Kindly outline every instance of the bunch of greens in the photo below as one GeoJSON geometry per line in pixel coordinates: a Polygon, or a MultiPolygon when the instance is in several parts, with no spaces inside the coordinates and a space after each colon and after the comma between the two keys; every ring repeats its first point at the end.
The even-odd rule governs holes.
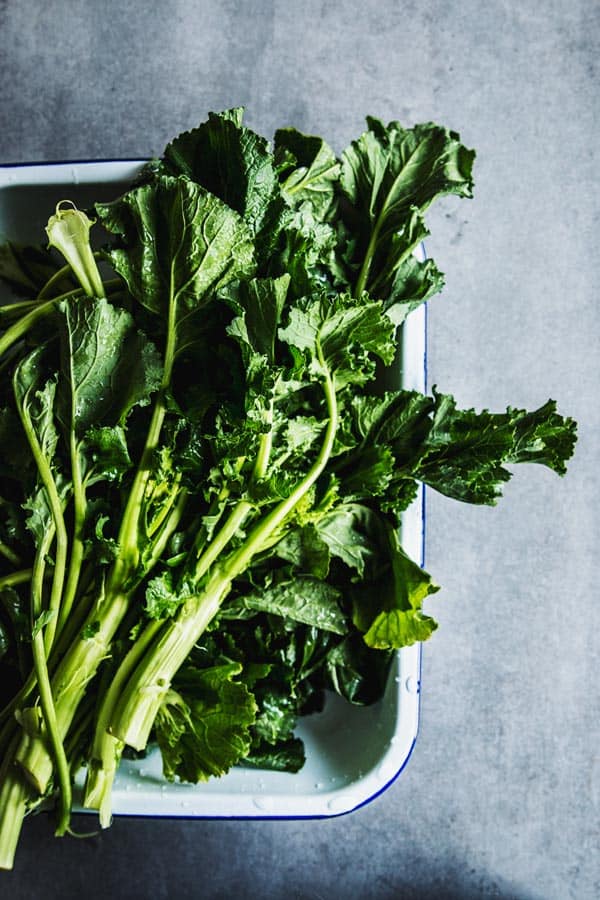
{"type": "Polygon", "coordinates": [[[322,708],[325,690],[336,691],[353,703],[366,704],[381,698],[391,657],[397,649],[428,638],[437,624],[421,610],[424,599],[438,587],[403,550],[398,537],[401,517],[422,483],[464,502],[494,504],[509,473],[504,464],[538,461],[561,474],[575,442],[575,423],[558,415],[551,400],[535,412],[458,410],[449,394],[380,389],[382,372],[394,364],[399,328],[408,314],[443,286],[434,261],[419,261],[414,252],[427,233],[423,215],[434,198],[449,193],[469,197],[473,156],[454,133],[431,123],[407,129],[368,118],[368,129],[338,158],[324,141],[289,128],[277,132],[272,146],[242,124],[242,111],[234,108],[177,137],[124,195],[85,213],[63,201],[48,223],[49,249],[8,245],[2,249],[2,272],[14,295],[0,310],[0,662],[3,708],[0,721],[0,865],[10,868],[24,815],[50,796],[57,802],[57,835],[69,831],[72,779],[83,763],[88,768],[83,804],[99,811],[102,825],[110,821],[112,781],[123,753],[158,743],[166,778],[198,782],[241,764],[295,771],[303,764],[303,747],[293,733],[297,716],[322,708]],[[94,253],[88,232],[96,219],[108,243],[94,253]]]}

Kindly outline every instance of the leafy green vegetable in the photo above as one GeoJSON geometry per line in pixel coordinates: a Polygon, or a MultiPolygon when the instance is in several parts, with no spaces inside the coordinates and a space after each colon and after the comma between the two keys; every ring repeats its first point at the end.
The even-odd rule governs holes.
{"type": "Polygon", "coordinates": [[[256,703],[244,684],[233,679],[242,669],[237,663],[200,670],[183,670],[177,680],[178,691],[169,691],[158,712],[156,724],[156,735],[163,759],[165,777],[171,781],[176,777],[189,782],[207,781],[210,776],[220,776],[246,755],[250,748],[249,726],[253,724],[256,716],[256,703]]]}
{"type": "Polygon", "coordinates": [[[165,778],[196,782],[222,775],[237,764],[295,773],[304,764],[304,745],[293,733],[299,717],[322,709],[329,690],[360,706],[381,699],[395,650],[428,638],[437,626],[425,608],[437,585],[400,544],[402,516],[423,483],[457,500],[494,505],[517,462],[537,462],[562,475],[575,443],[575,425],[549,401],[533,412],[459,410],[451,395],[379,388],[395,364],[399,328],[408,314],[442,288],[443,277],[432,260],[420,261],[415,252],[428,233],[425,216],[430,203],[444,194],[471,196],[473,155],[455,133],[430,123],[409,128],[368,118],[366,131],[339,156],[321,139],[286,127],[276,132],[273,146],[242,123],[242,109],[230,109],[174,139],[128,191],[92,211],[110,237],[102,252],[92,251],[93,219],[63,200],[48,223],[49,250],[8,244],[0,251],[0,274],[15,292],[0,309],[0,655],[4,707],[0,712],[0,866],[10,867],[24,813],[52,795],[58,802],[57,834],[69,831],[72,780],[82,761],[87,767],[83,804],[99,810],[102,827],[110,824],[112,784],[122,755],[159,745],[165,778]]]}

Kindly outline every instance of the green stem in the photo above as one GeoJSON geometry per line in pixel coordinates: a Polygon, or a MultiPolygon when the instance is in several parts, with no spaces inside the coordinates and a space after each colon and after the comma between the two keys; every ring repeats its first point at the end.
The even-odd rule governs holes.
{"type": "Polygon", "coordinates": [[[198,582],[202,578],[224,550],[243,523],[248,514],[253,508],[253,504],[247,501],[240,501],[233,509],[218,533],[209,544],[207,548],[196,564],[194,572],[194,579],[198,582]]]}
{"type": "Polygon", "coordinates": [[[10,327],[6,330],[0,339],[0,357],[14,344],[22,338],[37,322],[45,317],[52,312],[55,306],[58,301],[81,293],[81,289],[75,289],[57,298],[53,298],[41,304],[22,317],[10,327]]]}
{"type": "Polygon", "coordinates": [[[24,300],[0,305],[0,318],[20,318],[25,313],[38,306],[38,300],[24,300]]]}
{"type": "Polygon", "coordinates": [[[36,554],[31,581],[31,623],[33,635],[32,640],[32,653],[45,729],[50,745],[58,779],[59,791],[58,823],[56,834],[63,835],[69,826],[72,801],[70,770],[58,726],[54,702],[47,665],[46,648],[43,630],[37,627],[37,621],[43,609],[42,593],[46,558],[52,539],[52,532],[48,531],[36,554]]]}
{"type": "Polygon", "coordinates": [[[355,298],[360,298],[366,288],[368,276],[376,248],[383,215],[380,214],[373,229],[357,281],[354,293],[355,298]]]}
{"type": "Polygon", "coordinates": [[[31,579],[32,569],[23,569],[0,578],[0,590],[20,584],[25,583],[31,579]]]}
{"type": "Polygon", "coordinates": [[[151,551],[144,563],[144,575],[148,574],[158,562],[164,551],[170,539],[180,522],[187,503],[188,496],[187,491],[184,487],[180,492],[176,503],[170,511],[168,516],[162,524],[160,532],[155,536],[151,551]]]}
{"type": "Polygon", "coordinates": [[[65,589],[58,618],[57,631],[60,635],[69,617],[78,588],[84,554],[84,543],[83,536],[87,503],[81,469],[79,450],[73,429],[70,440],[71,471],[73,490],[73,536],[68,570],[65,589]]]}
{"type": "Polygon", "coordinates": [[[155,620],[148,625],[142,634],[134,643],[120,664],[100,707],[96,717],[95,733],[87,773],[84,792],[83,805],[87,808],[100,810],[100,827],[109,827],[111,819],[111,794],[113,781],[119,764],[123,747],[123,743],[111,735],[108,730],[113,710],[128,679],[152,641],[163,625],[162,621],[155,620]]]}
{"type": "MultiPolygon", "coordinates": [[[[111,799],[112,787],[124,746],[123,742],[109,733],[109,726],[124,687],[150,645],[163,626],[162,620],[149,623],[121,663],[105,697],[97,717],[94,741],[85,787],[84,806],[98,810],[101,827],[109,827],[111,819],[111,799]]],[[[198,580],[204,575],[237,531],[252,508],[249,502],[241,501],[234,509],[215,539],[211,543],[207,552],[202,555],[196,565],[195,576],[198,580]]],[[[251,480],[263,477],[266,472],[272,444],[272,434],[270,430],[262,435],[251,480]]],[[[156,546],[152,556],[152,560],[160,558],[168,538],[163,536],[161,546],[156,546]]],[[[266,417],[268,424],[272,425],[273,407],[272,402],[266,417]]],[[[183,507],[173,510],[179,520],[183,507]]],[[[175,526],[170,523],[169,536],[175,526]]]]}
{"type": "Polygon", "coordinates": [[[10,563],[16,566],[21,565],[21,560],[19,556],[7,545],[3,542],[0,541],[0,554],[4,556],[10,563]]]}
{"type": "Polygon", "coordinates": [[[122,695],[110,725],[111,733],[118,739],[139,750],[145,747],[158,710],[171,684],[172,679],[209,623],[217,612],[234,579],[245,570],[255,554],[271,544],[280,527],[301,499],[311,488],[324,470],[333,448],[338,422],[338,414],[334,384],[318,347],[318,357],[325,373],[324,388],[329,416],[328,424],[318,456],[308,472],[288,497],[271,510],[252,530],[244,542],[221,566],[216,565],[203,591],[188,599],[177,616],[166,624],[154,649],[140,662],[122,695]]]}
{"type": "MultiPolygon", "coordinates": [[[[90,636],[77,638],[60,662],[52,678],[52,690],[56,715],[57,733],[64,739],[82,699],[101,662],[108,657],[111,641],[129,605],[130,593],[122,592],[97,603],[89,613],[86,622],[91,631],[99,624],[98,631],[90,636]]],[[[17,752],[18,761],[40,794],[45,793],[53,771],[53,763],[44,741],[40,738],[30,740],[27,745],[22,745],[17,752]]]]}
{"type": "MultiPolygon", "coordinates": [[[[58,643],[56,653],[60,661],[52,679],[52,684],[59,731],[63,738],[67,735],[71,723],[89,683],[95,675],[100,663],[109,656],[112,640],[129,607],[131,596],[139,584],[139,579],[129,585],[127,591],[113,591],[93,604],[84,621],[79,622],[79,638],[72,635],[72,615],[58,643]],[[68,635],[73,641],[64,653],[60,653],[63,642],[68,635]],[[89,632],[92,637],[82,637],[89,632]]],[[[43,741],[34,740],[19,750],[19,761],[41,793],[45,791],[52,774],[52,760],[43,741]]],[[[185,506],[186,492],[182,491],[153,548],[153,552],[145,563],[145,574],[155,565],[179,522],[185,506]]]]}
{"type": "Polygon", "coordinates": [[[72,271],[72,268],[70,264],[66,264],[55,272],[48,280],[41,289],[38,294],[36,300],[39,301],[46,297],[54,285],[60,282],[64,277],[69,275],[72,271]]]}
{"type": "Polygon", "coordinates": [[[35,433],[32,421],[27,410],[26,397],[22,404],[17,402],[18,410],[38,471],[41,480],[46,492],[56,533],[56,551],[53,581],[48,610],[54,615],[49,621],[45,633],[46,652],[49,653],[55,635],[64,582],[68,547],[68,537],[63,512],[63,507],[50,466],[35,433]]]}
{"type": "MultiPolygon", "coordinates": [[[[166,412],[166,395],[171,379],[176,352],[176,303],[171,289],[168,316],[167,337],[162,381],[155,403],[145,445],[124,511],[118,538],[119,554],[111,569],[105,589],[90,610],[80,633],[62,658],[52,678],[52,687],[56,712],[58,734],[63,738],[66,736],[78,707],[101,662],[109,656],[111,642],[129,607],[131,595],[137,585],[132,580],[139,562],[139,521],[142,513],[144,497],[151,471],[152,457],[157,446],[166,412]]],[[[18,761],[40,792],[44,794],[52,774],[52,760],[43,741],[38,738],[18,750],[18,761]]]]}
{"type": "MultiPolygon", "coordinates": [[[[100,825],[104,828],[110,826],[111,816],[111,799],[112,785],[121,757],[123,744],[107,732],[110,719],[123,687],[148,645],[162,626],[162,622],[157,621],[150,624],[136,641],[119,667],[103,700],[99,711],[96,717],[94,739],[86,780],[84,798],[84,806],[100,811],[100,825]]],[[[187,493],[184,488],[169,516],[147,562],[148,569],[152,568],[161,556],[183,513],[187,497],[187,493]]]]}
{"type": "Polygon", "coordinates": [[[169,304],[167,339],[162,381],[155,402],[152,416],[142,456],[131,488],[119,531],[118,542],[120,550],[118,558],[115,563],[111,584],[117,581],[122,583],[136,568],[139,560],[139,523],[145,493],[150,476],[152,458],[158,444],[166,412],[166,393],[171,381],[176,349],[176,307],[173,298],[169,304]]]}
{"type": "Polygon", "coordinates": [[[30,789],[22,777],[15,764],[15,753],[19,738],[17,734],[4,758],[0,770],[0,809],[2,813],[0,817],[0,869],[9,870],[13,868],[15,854],[22,826],[27,810],[27,805],[30,795],[30,789]]]}
{"type": "Polygon", "coordinates": [[[421,239],[419,239],[406,248],[404,252],[398,257],[393,266],[389,266],[380,272],[378,276],[370,285],[370,292],[372,296],[375,296],[381,282],[385,279],[392,281],[391,277],[400,267],[413,252],[417,246],[421,243],[421,239]]]}
{"type": "Polygon", "coordinates": [[[46,230],[48,236],[49,246],[54,247],[62,254],[87,295],[91,297],[104,298],[104,286],[96,262],[95,255],[91,248],[89,234],[93,222],[69,200],[63,200],[57,204],[55,214],[50,217],[46,230]]]}
{"type": "MultiPolygon", "coordinates": [[[[253,507],[252,503],[243,500],[238,502],[219,531],[199,558],[195,567],[194,575],[195,581],[199,582],[220,555],[241,526],[253,507]]],[[[261,435],[259,446],[250,482],[251,486],[266,475],[272,448],[274,402],[272,399],[265,416],[265,422],[269,426],[269,430],[261,435]]]]}

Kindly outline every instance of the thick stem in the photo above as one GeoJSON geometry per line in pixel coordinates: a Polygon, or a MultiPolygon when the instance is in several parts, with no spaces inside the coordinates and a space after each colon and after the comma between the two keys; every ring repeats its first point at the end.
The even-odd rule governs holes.
{"type": "MultiPolygon", "coordinates": [[[[64,739],[89,683],[94,676],[101,662],[108,657],[112,640],[128,609],[131,595],[138,583],[130,585],[129,591],[109,594],[90,609],[85,620],[81,625],[80,634],[68,648],[52,678],[52,686],[57,714],[57,722],[59,733],[64,739]],[[85,633],[93,636],[83,637],[85,633]]],[[[30,741],[19,750],[18,760],[40,792],[44,794],[52,774],[52,759],[43,740],[39,739],[30,741]]],[[[176,528],[185,507],[186,493],[183,491],[158,537],[151,557],[147,564],[147,571],[156,563],[171,535],[176,528]]]]}
{"type": "MultiPolygon", "coordinates": [[[[89,612],[79,636],[69,648],[55,671],[51,685],[56,715],[56,733],[64,740],[89,683],[94,677],[101,662],[109,655],[111,642],[128,609],[132,590],[131,577],[136,569],[139,559],[138,529],[144,495],[150,475],[152,457],[158,443],[166,411],[166,394],[171,378],[175,358],[176,338],[175,304],[172,297],[169,306],[167,338],[162,382],[156,399],[146,442],[125,509],[118,537],[120,552],[110,573],[105,593],[89,612]]],[[[53,762],[44,740],[40,737],[23,741],[17,752],[17,761],[41,794],[45,793],[53,773],[53,762]]]]}
{"type": "MultiPolygon", "coordinates": [[[[138,637],[118,669],[103,700],[96,717],[94,739],[86,780],[83,805],[92,809],[98,809],[100,813],[100,824],[102,828],[109,827],[112,818],[111,801],[112,786],[120,761],[124,745],[108,732],[109,722],[124,686],[148,646],[163,625],[157,621],[150,624],[139,638],[138,637]]],[[[147,565],[150,569],[159,559],[182,516],[187,498],[187,491],[183,489],[175,506],[171,511],[158,537],[147,565]]]]}
{"type": "Polygon", "coordinates": [[[227,558],[220,567],[217,563],[203,591],[187,600],[180,613],[166,624],[155,647],[139,664],[125,690],[110,725],[111,733],[121,741],[139,750],[145,747],[157,713],[171,684],[172,679],[209,623],[216,614],[234,579],[245,570],[255,554],[270,544],[278,530],[300,500],[310,489],[324,470],[334,445],[338,419],[335,388],[320,351],[319,360],[325,373],[324,389],[328,407],[329,419],[321,449],[312,467],[288,497],[269,512],[251,531],[244,543],[227,558]]]}
{"type": "Polygon", "coordinates": [[[191,649],[219,609],[222,600],[230,588],[231,580],[219,573],[210,580],[205,591],[200,596],[191,598],[185,606],[184,612],[164,625],[163,630],[153,650],[137,667],[115,711],[113,720],[110,724],[110,733],[118,740],[139,750],[144,749],[157,712],[170,687],[171,680],[189,654],[191,649]]]}
{"type": "Polygon", "coordinates": [[[9,870],[13,868],[15,854],[19,839],[23,822],[27,811],[27,805],[30,795],[30,790],[14,763],[16,746],[19,739],[17,734],[3,760],[0,770],[0,809],[2,813],[0,817],[0,869],[9,870]]]}
{"type": "MultiPolygon", "coordinates": [[[[114,778],[120,762],[124,743],[109,732],[110,725],[123,690],[147,649],[163,626],[163,622],[152,622],[145,629],[120,665],[118,670],[104,699],[96,721],[95,737],[85,785],[84,805],[89,808],[98,809],[101,828],[109,827],[112,818],[111,797],[114,778]]],[[[199,580],[208,570],[235,534],[253,507],[248,501],[240,501],[233,510],[218,534],[198,561],[195,568],[195,577],[199,580]]],[[[268,432],[262,435],[252,476],[253,481],[263,477],[266,473],[272,444],[272,432],[270,427],[268,432]]],[[[273,414],[272,402],[266,417],[267,422],[271,427],[273,414]]],[[[158,558],[163,551],[157,547],[152,556],[158,558]]],[[[181,514],[182,507],[177,516],[177,522],[181,514]]],[[[164,537],[162,544],[167,544],[164,537]]]]}
{"type": "MultiPolygon", "coordinates": [[[[31,581],[31,604],[32,650],[33,660],[44,724],[58,778],[59,791],[58,826],[56,834],[64,834],[69,825],[72,799],[70,772],[61,736],[58,731],[56,713],[47,664],[46,648],[43,630],[37,626],[37,621],[43,609],[42,593],[46,559],[53,537],[54,529],[49,529],[40,545],[36,554],[31,581]]],[[[29,741],[27,735],[24,740],[29,741]]]]}
{"type": "Polygon", "coordinates": [[[94,740],[87,772],[83,802],[84,807],[100,810],[100,823],[103,828],[110,826],[111,810],[110,800],[113,781],[120,761],[123,744],[108,732],[110,718],[127,681],[151,642],[162,627],[163,622],[153,621],[134,643],[121,663],[117,672],[113,679],[96,716],[94,740]]]}
{"type": "MultiPolygon", "coordinates": [[[[59,665],[52,679],[52,689],[56,714],[57,733],[64,739],[89,683],[95,675],[99,665],[108,656],[111,641],[128,607],[130,596],[127,592],[111,596],[104,609],[102,602],[90,612],[87,619],[88,630],[84,628],[84,633],[90,633],[89,637],[80,636],[71,647],[59,665]],[[99,630],[92,634],[97,625],[99,630]]],[[[40,793],[46,792],[53,770],[52,758],[43,739],[34,739],[21,746],[17,753],[17,760],[40,793]]]]}
{"type": "Polygon", "coordinates": [[[47,666],[43,636],[40,631],[32,640],[32,649],[37,682],[45,729],[51,749],[52,758],[58,781],[59,793],[57,835],[64,835],[69,827],[72,802],[72,794],[70,770],[57,720],[56,711],[47,666]]]}

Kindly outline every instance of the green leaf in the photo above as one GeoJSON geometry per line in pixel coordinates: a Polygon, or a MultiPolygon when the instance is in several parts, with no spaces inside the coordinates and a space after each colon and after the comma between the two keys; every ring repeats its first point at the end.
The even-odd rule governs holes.
{"type": "Polygon", "coordinates": [[[270,271],[277,273],[287,273],[291,276],[290,294],[297,298],[323,290],[345,289],[349,287],[344,268],[338,258],[338,237],[334,228],[329,224],[318,220],[309,202],[306,201],[293,210],[288,210],[282,218],[282,225],[277,246],[270,261],[270,271]]]}
{"type": "Polygon", "coordinates": [[[361,441],[361,448],[376,446],[387,446],[392,450],[399,466],[414,457],[425,440],[431,428],[431,414],[436,403],[432,398],[413,391],[386,392],[383,396],[358,395],[353,399],[350,413],[353,427],[361,441]]]}
{"type": "Polygon", "coordinates": [[[379,649],[397,649],[428,639],[437,626],[436,621],[422,613],[422,603],[427,596],[439,590],[439,586],[433,583],[430,576],[408,557],[401,548],[397,535],[390,529],[391,570],[387,576],[379,577],[376,583],[354,590],[354,620],[359,630],[366,630],[364,641],[368,646],[379,649]],[[369,601],[365,603],[365,591],[370,591],[369,601]],[[374,609],[377,613],[371,619],[374,609]]]}
{"type": "MultiPolygon", "coordinates": [[[[345,218],[346,224],[354,238],[354,249],[351,265],[357,272],[356,293],[360,294],[365,288],[377,297],[388,298],[397,274],[396,295],[406,279],[401,270],[408,257],[423,235],[422,214],[437,196],[450,193],[470,198],[472,187],[471,170],[475,154],[461,145],[457,134],[429,122],[406,130],[397,122],[392,122],[386,127],[378,119],[368,118],[368,130],[343,153],[340,186],[347,202],[345,218]]],[[[422,296],[426,291],[419,289],[422,296]]]]}
{"type": "Polygon", "coordinates": [[[328,575],[330,563],[330,552],[328,546],[318,532],[316,527],[312,522],[288,532],[276,546],[274,551],[278,557],[292,563],[295,571],[299,574],[310,575],[320,579],[325,579],[328,575]]]}
{"type": "Polygon", "coordinates": [[[86,451],[90,457],[95,468],[101,474],[102,478],[108,481],[120,481],[125,473],[131,469],[132,463],[129,453],[124,427],[118,426],[101,426],[90,428],[85,435],[85,443],[86,451]]]}
{"type": "Polygon", "coordinates": [[[434,400],[416,392],[388,392],[381,396],[358,394],[351,398],[347,411],[346,423],[353,437],[347,450],[340,453],[336,461],[335,470],[342,495],[348,499],[368,501],[372,497],[382,497],[380,502],[385,511],[390,509],[400,513],[414,498],[417,488],[411,467],[418,458],[431,426],[431,413],[435,405],[434,400]]]}
{"type": "Polygon", "coordinates": [[[173,690],[169,691],[159,710],[155,724],[156,735],[163,761],[163,772],[168,781],[173,781],[176,777],[183,781],[195,783],[208,780],[212,776],[223,775],[249,752],[251,744],[250,727],[255,721],[257,708],[254,698],[244,684],[234,679],[242,670],[241,664],[231,663],[201,670],[185,667],[178,675],[173,690]]]}
{"type": "Polygon", "coordinates": [[[338,389],[348,384],[363,384],[374,376],[374,365],[370,355],[377,355],[385,364],[391,364],[395,351],[393,322],[384,314],[381,303],[355,300],[347,294],[308,301],[291,309],[287,326],[279,330],[279,339],[304,353],[316,373],[321,373],[322,360],[333,375],[338,389]]]}
{"type": "Polygon", "coordinates": [[[97,565],[102,566],[114,562],[119,553],[119,545],[116,539],[115,523],[109,514],[112,510],[105,502],[96,500],[88,504],[86,520],[86,526],[88,533],[86,544],[87,557],[91,557],[97,565]],[[104,533],[107,526],[113,531],[113,535],[104,533]]]}
{"type": "Polygon", "coordinates": [[[85,625],[81,632],[81,635],[84,640],[92,640],[100,629],[101,624],[99,620],[96,620],[92,622],[85,625]]]}
{"type": "Polygon", "coordinates": [[[431,258],[423,262],[416,257],[417,250],[429,233],[422,212],[417,208],[411,208],[402,227],[390,234],[386,241],[385,258],[380,248],[378,262],[378,276],[369,278],[369,291],[374,296],[383,298],[386,311],[396,325],[400,325],[413,310],[443,288],[444,278],[431,258]]]}
{"type": "Polygon", "coordinates": [[[280,193],[278,177],[273,157],[265,139],[242,125],[242,108],[237,108],[220,114],[210,113],[208,120],[196,128],[180,135],[167,146],[164,153],[164,170],[173,175],[183,175],[205,188],[242,216],[256,237],[259,246],[268,245],[273,241],[284,206],[280,193]]]}
{"type": "Polygon", "coordinates": [[[126,247],[110,249],[109,255],[114,268],[125,279],[132,294],[143,306],[167,319],[171,304],[175,304],[177,321],[180,325],[187,315],[209,301],[215,293],[230,281],[251,276],[254,270],[253,248],[251,234],[239,215],[205,189],[184,178],[161,177],[149,184],[133,189],[111,204],[97,204],[96,209],[102,223],[109,231],[123,238],[126,247]]]}
{"type": "Polygon", "coordinates": [[[370,705],[380,700],[384,692],[392,656],[390,651],[375,650],[368,647],[360,635],[353,633],[328,651],[325,664],[325,681],[327,686],[353,704],[362,705],[370,705]]]}
{"type": "Polygon", "coordinates": [[[336,474],[340,481],[340,492],[347,500],[368,500],[381,495],[385,495],[394,477],[395,458],[391,450],[387,446],[365,445],[361,450],[350,455],[350,459],[336,469],[336,474]]]}
{"type": "Polygon", "coordinates": [[[60,327],[62,347],[61,360],[62,364],[57,401],[57,413],[68,434],[72,431],[80,441],[92,429],[104,425],[123,425],[134,405],[148,405],[152,393],[160,387],[162,367],[157,350],[136,328],[132,317],[126,310],[115,308],[106,299],[86,298],[63,301],[59,306],[61,314],[60,327]]]}
{"type": "MultiPolygon", "coordinates": [[[[39,453],[42,464],[48,467],[48,475],[54,482],[58,496],[64,500],[70,489],[70,483],[62,473],[58,451],[59,437],[55,417],[55,405],[57,386],[55,376],[49,377],[49,348],[41,345],[21,360],[13,373],[13,389],[24,432],[32,443],[39,448],[39,453]]],[[[34,536],[36,543],[42,540],[49,527],[53,527],[54,519],[46,489],[38,477],[38,482],[23,504],[23,509],[29,514],[25,525],[34,536]]],[[[31,451],[27,450],[27,458],[31,458],[31,451]]]]}
{"type": "Polygon", "coordinates": [[[172,572],[168,570],[148,581],[145,594],[145,610],[149,618],[158,620],[172,617],[190,595],[188,590],[177,586],[172,572]]]}
{"type": "Polygon", "coordinates": [[[548,400],[543,406],[532,412],[509,408],[508,413],[514,425],[514,434],[511,450],[506,462],[513,463],[531,462],[544,465],[562,476],[566,473],[566,461],[572,456],[576,440],[576,422],[572,419],[563,417],[556,412],[556,401],[548,400]]]}
{"type": "Polygon", "coordinates": [[[303,767],[306,760],[303,742],[297,737],[271,744],[267,741],[260,741],[239,764],[245,767],[275,771],[295,773],[303,767]]]}
{"type": "Polygon", "coordinates": [[[316,521],[316,526],[319,537],[327,546],[332,556],[338,557],[350,568],[356,571],[360,577],[364,576],[366,568],[371,565],[379,552],[373,538],[374,513],[367,507],[356,503],[341,503],[316,521]]]}
{"type": "Polygon", "coordinates": [[[458,410],[452,396],[434,392],[435,410],[431,427],[417,459],[411,467],[415,476],[442,493],[455,499],[473,503],[494,504],[501,493],[501,486],[512,476],[503,463],[535,462],[545,465],[561,475],[565,473],[565,462],[572,455],[576,437],[576,423],[571,419],[566,419],[557,414],[555,401],[549,401],[534,412],[510,408],[504,413],[477,412],[473,409],[458,410]]]}
{"type": "Polygon", "coordinates": [[[15,398],[19,407],[26,410],[31,420],[33,430],[42,452],[49,459],[53,458],[58,442],[58,435],[54,414],[57,385],[55,377],[48,378],[48,347],[42,346],[32,351],[20,362],[15,371],[13,379],[15,398]]]}
{"type": "Polygon", "coordinates": [[[280,616],[285,619],[309,625],[338,634],[346,634],[348,629],[345,617],[339,605],[340,593],[336,588],[324,581],[306,576],[300,576],[296,578],[275,583],[245,595],[233,603],[233,609],[248,609],[280,616]]]}
{"type": "Polygon", "coordinates": [[[382,479],[386,478],[383,466],[384,447],[393,454],[394,466],[387,470],[387,483],[382,480],[385,502],[395,504],[416,478],[452,498],[472,503],[494,504],[500,495],[501,485],[512,476],[505,464],[536,461],[564,475],[565,461],[571,457],[576,437],[576,423],[556,413],[556,403],[549,401],[534,412],[509,408],[506,413],[477,412],[474,409],[458,410],[454,398],[434,390],[432,398],[410,391],[388,392],[382,397],[356,396],[350,408],[352,431],[359,442],[336,460],[336,475],[344,487],[355,489],[357,480],[369,474],[369,464],[372,462],[374,472],[380,464],[382,479]]]}
{"type": "Polygon", "coordinates": [[[322,221],[328,216],[334,203],[335,186],[340,174],[340,164],[333,151],[321,137],[304,134],[294,128],[287,127],[276,131],[274,139],[275,153],[286,151],[295,161],[296,165],[291,172],[287,172],[282,188],[285,197],[295,206],[309,200],[315,218],[322,221]]]}
{"type": "Polygon", "coordinates": [[[56,610],[52,610],[46,609],[34,621],[32,631],[32,638],[35,638],[45,627],[48,623],[56,617],[56,610]]]}
{"type": "Polygon", "coordinates": [[[251,733],[262,742],[276,746],[282,741],[286,741],[290,739],[296,723],[298,713],[296,701],[290,694],[289,690],[280,690],[272,686],[265,687],[259,686],[255,693],[258,703],[258,714],[251,733]]]}
{"type": "MultiPolygon", "coordinates": [[[[240,282],[226,295],[239,314],[226,329],[228,333],[237,340],[243,348],[247,345],[252,353],[256,353],[266,357],[269,363],[274,364],[277,333],[286,299],[290,278],[287,274],[276,279],[268,278],[240,282]]],[[[249,353],[245,357],[249,361],[249,353]]]]}

